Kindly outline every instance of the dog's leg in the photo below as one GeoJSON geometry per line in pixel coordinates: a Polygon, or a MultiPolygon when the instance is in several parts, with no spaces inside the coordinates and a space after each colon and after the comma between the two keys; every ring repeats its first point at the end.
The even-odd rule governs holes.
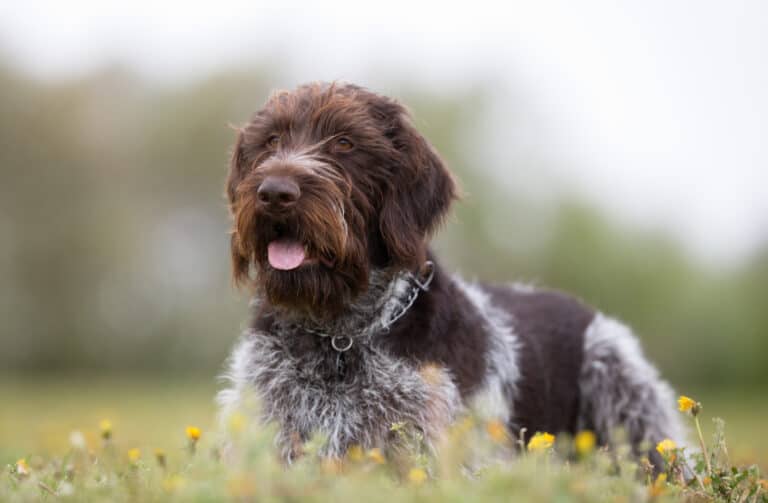
{"type": "Polygon", "coordinates": [[[675,398],[672,389],[659,376],[658,372],[643,355],[639,342],[629,329],[618,321],[598,314],[585,332],[584,357],[580,378],[581,406],[579,428],[593,430],[602,445],[609,444],[617,431],[621,431],[632,446],[636,455],[648,454],[652,463],[659,469],[661,461],[654,448],[659,441],[669,438],[683,446],[685,433],[674,406],[675,398]]]}

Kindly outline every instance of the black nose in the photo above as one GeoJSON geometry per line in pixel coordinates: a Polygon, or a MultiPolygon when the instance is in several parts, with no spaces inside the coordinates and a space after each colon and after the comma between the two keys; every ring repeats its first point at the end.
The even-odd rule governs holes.
{"type": "Polygon", "coordinates": [[[257,191],[257,196],[260,202],[271,207],[286,207],[294,204],[299,199],[300,193],[299,186],[289,178],[285,177],[269,176],[262,182],[257,191]]]}

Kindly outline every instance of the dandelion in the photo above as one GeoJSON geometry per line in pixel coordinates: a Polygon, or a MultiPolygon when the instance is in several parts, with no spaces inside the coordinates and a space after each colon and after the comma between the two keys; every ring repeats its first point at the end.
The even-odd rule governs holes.
{"type": "Polygon", "coordinates": [[[678,398],[678,409],[682,412],[690,412],[694,417],[697,416],[701,409],[701,405],[697,402],[689,397],[683,395],[678,398]]]}
{"type": "Polygon", "coordinates": [[[107,419],[104,419],[99,422],[99,427],[101,434],[101,436],[105,441],[110,439],[112,436],[112,425],[111,421],[107,419]]]}
{"type": "Polygon", "coordinates": [[[384,456],[379,448],[373,448],[368,451],[367,455],[368,459],[372,461],[377,464],[385,464],[386,461],[384,456]]]}
{"type": "Polygon", "coordinates": [[[707,466],[708,474],[713,474],[710,460],[704,440],[698,417],[701,410],[701,404],[687,396],[680,396],[678,399],[678,407],[681,412],[690,412],[693,417],[702,451],[703,456],[707,466]]]}
{"type": "Polygon", "coordinates": [[[364,457],[364,452],[362,448],[358,445],[354,445],[347,450],[347,455],[350,460],[354,462],[359,462],[363,460],[365,456],[364,457]]]}
{"type": "Polygon", "coordinates": [[[198,427],[192,426],[188,426],[186,429],[186,435],[191,441],[196,442],[200,439],[201,435],[201,431],[198,427]]]}
{"type": "Polygon", "coordinates": [[[654,482],[649,488],[649,495],[652,499],[664,493],[667,483],[667,474],[663,473],[659,474],[654,482]]]}
{"type": "Polygon", "coordinates": [[[656,449],[662,456],[668,453],[673,451],[677,448],[677,444],[672,440],[667,438],[663,440],[657,444],[656,449]]]}
{"type": "Polygon", "coordinates": [[[141,455],[140,449],[136,448],[130,448],[127,453],[129,461],[133,464],[137,463],[140,459],[141,455]]]}
{"type": "Polygon", "coordinates": [[[658,443],[656,447],[657,452],[663,456],[666,460],[667,457],[670,462],[674,462],[676,458],[675,452],[677,448],[677,444],[672,440],[667,438],[658,443]]]}
{"type": "Polygon", "coordinates": [[[555,439],[554,435],[545,432],[543,433],[539,432],[534,435],[529,441],[527,447],[528,451],[535,452],[542,452],[552,448],[555,439]]]}
{"type": "Polygon", "coordinates": [[[490,420],[486,425],[486,430],[491,439],[495,442],[500,444],[506,442],[508,435],[506,427],[501,420],[490,420]]]}
{"type": "Polygon", "coordinates": [[[574,443],[576,451],[578,455],[583,457],[589,455],[594,450],[596,443],[596,437],[594,433],[590,431],[584,430],[586,431],[580,431],[574,438],[574,443]]]}
{"type": "Polygon", "coordinates": [[[201,436],[201,431],[198,427],[192,426],[188,426],[185,431],[187,437],[189,441],[188,447],[191,454],[194,454],[196,449],[196,445],[199,440],[201,436]]]}
{"type": "Polygon", "coordinates": [[[425,482],[427,478],[427,473],[421,468],[411,468],[408,474],[408,480],[415,485],[419,485],[425,482]]]}
{"type": "Polygon", "coordinates": [[[16,461],[16,473],[21,476],[26,476],[30,474],[30,470],[27,461],[23,458],[16,461]]]}

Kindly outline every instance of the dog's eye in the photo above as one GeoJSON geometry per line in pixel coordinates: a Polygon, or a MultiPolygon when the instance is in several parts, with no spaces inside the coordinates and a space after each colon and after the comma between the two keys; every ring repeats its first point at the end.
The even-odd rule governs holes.
{"type": "Polygon", "coordinates": [[[335,146],[336,150],[344,152],[349,151],[353,148],[353,144],[347,137],[341,137],[336,140],[335,146]]]}
{"type": "Polygon", "coordinates": [[[267,140],[265,144],[268,148],[274,149],[278,147],[280,142],[280,136],[278,135],[271,135],[267,140]]]}

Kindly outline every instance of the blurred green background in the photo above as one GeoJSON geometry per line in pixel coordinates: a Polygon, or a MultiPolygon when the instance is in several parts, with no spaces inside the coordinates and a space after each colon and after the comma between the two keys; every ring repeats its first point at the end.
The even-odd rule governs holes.
{"type": "MultiPolygon", "coordinates": [[[[63,447],[70,429],[94,430],[101,417],[112,417],[119,435],[137,444],[176,434],[189,422],[211,427],[214,410],[212,399],[222,362],[246,319],[246,298],[229,285],[228,217],[222,190],[233,132],[229,124],[243,124],[275,85],[268,65],[215,73],[183,83],[162,85],[144,80],[121,66],[112,66],[72,80],[37,80],[9,64],[0,64],[0,424],[0,453],[22,454],[63,447]]],[[[497,174],[524,181],[527,170],[539,169],[535,155],[515,156],[496,170],[478,168],[468,131],[492,112],[492,89],[477,84],[438,93],[406,80],[396,94],[412,109],[418,126],[440,151],[461,180],[466,195],[434,243],[446,266],[472,278],[496,281],[523,281],[566,290],[635,327],[647,352],[677,389],[704,401],[705,413],[724,416],[736,441],[735,453],[745,460],[768,460],[766,387],[768,379],[768,242],[757,252],[727,267],[706,266],[689,256],[675,235],[626,225],[581,196],[566,192],[555,200],[530,197],[524,184],[498,184],[497,174]]]]}

